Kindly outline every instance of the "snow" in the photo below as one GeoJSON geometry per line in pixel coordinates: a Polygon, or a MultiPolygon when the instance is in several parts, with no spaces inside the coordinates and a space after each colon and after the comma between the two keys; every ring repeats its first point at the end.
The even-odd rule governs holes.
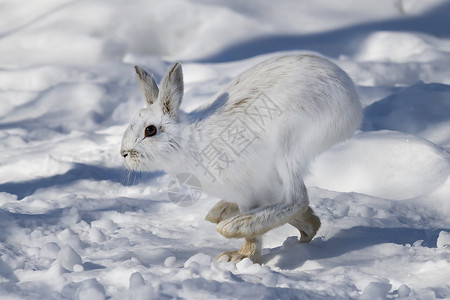
{"type": "Polygon", "coordinates": [[[38,3],[2,0],[0,7],[0,299],[285,299],[384,299],[388,298],[427,299],[450,298],[450,153],[450,3],[444,0],[314,1],[175,1],[77,1],[43,0],[38,3]],[[162,172],[150,174],[130,173],[124,169],[119,152],[122,135],[133,114],[144,105],[132,67],[137,63],[152,72],[158,82],[172,62],[182,61],[185,78],[185,95],[182,108],[189,111],[204,103],[234,76],[265,58],[293,52],[320,54],[330,59],[348,72],[355,82],[365,109],[364,124],[352,139],[331,149],[315,160],[306,179],[312,206],[323,225],[310,244],[299,244],[296,229],[286,225],[264,235],[262,264],[253,264],[248,258],[238,263],[220,262],[214,258],[222,252],[239,249],[242,241],[224,239],[203,216],[220,199],[204,194],[192,206],[180,207],[170,201],[167,192],[171,177],[162,172]]]}
{"type": "Polygon", "coordinates": [[[383,130],[379,131],[356,134],[353,139],[338,146],[333,151],[326,153],[312,166],[311,173],[315,175],[309,178],[309,184],[329,190],[348,192],[357,192],[384,198],[388,198],[396,200],[403,200],[420,197],[428,194],[443,184],[450,174],[450,157],[448,152],[424,139],[416,136],[390,131],[383,130]]]}

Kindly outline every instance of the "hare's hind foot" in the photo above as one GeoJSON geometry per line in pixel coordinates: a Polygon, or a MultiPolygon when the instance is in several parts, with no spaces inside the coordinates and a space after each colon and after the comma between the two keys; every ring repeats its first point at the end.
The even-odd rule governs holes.
{"type": "Polygon", "coordinates": [[[253,215],[239,215],[220,221],[217,226],[216,229],[220,234],[227,238],[248,238],[257,236],[262,234],[265,232],[259,232],[259,223],[255,222],[257,218],[253,215]]]}
{"type": "Polygon", "coordinates": [[[205,218],[208,221],[216,224],[222,221],[222,220],[230,218],[235,216],[239,214],[239,209],[237,204],[235,203],[227,202],[223,200],[221,200],[209,211],[205,218]]]}
{"type": "Polygon", "coordinates": [[[255,238],[246,238],[244,244],[240,250],[236,251],[224,252],[216,258],[220,261],[231,262],[235,262],[235,263],[239,262],[245,258],[249,258],[253,263],[259,263],[261,258],[261,237],[255,238]]]}
{"type": "Polygon", "coordinates": [[[316,234],[321,225],[320,219],[315,215],[311,207],[307,207],[309,208],[304,212],[296,214],[289,222],[289,224],[295,227],[299,230],[300,234],[300,242],[307,243],[311,241],[316,234]]]}

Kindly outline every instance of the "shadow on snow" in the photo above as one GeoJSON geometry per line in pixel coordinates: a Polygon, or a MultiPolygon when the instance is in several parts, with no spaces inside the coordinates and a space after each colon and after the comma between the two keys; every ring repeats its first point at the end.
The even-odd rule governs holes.
{"type": "Polygon", "coordinates": [[[345,28],[324,32],[300,35],[283,35],[266,36],[243,42],[233,45],[221,51],[206,58],[197,60],[200,62],[223,62],[239,60],[276,51],[307,50],[319,52],[327,56],[336,58],[340,55],[351,55],[357,50],[361,39],[364,39],[370,32],[377,31],[413,31],[438,36],[446,36],[450,35],[450,22],[448,17],[450,14],[450,3],[446,2],[421,15],[405,17],[390,20],[386,20],[351,26],[345,28]]]}
{"type": "Polygon", "coordinates": [[[107,180],[125,185],[133,185],[142,181],[154,178],[163,174],[162,172],[148,173],[133,173],[120,168],[109,168],[85,164],[79,163],[75,163],[72,169],[63,174],[55,175],[50,177],[40,178],[22,182],[9,182],[0,184],[0,191],[16,195],[19,201],[32,194],[38,189],[64,185],[67,185],[75,181],[86,179],[91,179],[97,181],[107,180]]]}
{"type": "MultiPolygon", "coordinates": [[[[333,237],[327,240],[323,240],[318,238],[307,244],[298,243],[298,237],[288,237],[281,247],[270,249],[270,253],[263,255],[263,262],[266,263],[277,257],[279,259],[274,264],[281,269],[295,269],[302,266],[308,260],[318,260],[331,258],[340,256],[350,252],[363,249],[372,246],[388,243],[399,245],[413,244],[418,241],[422,240],[422,246],[426,247],[435,248],[437,239],[441,230],[450,231],[450,229],[427,229],[405,228],[383,228],[362,226],[359,226],[348,229],[342,230],[333,237]]],[[[343,264],[347,263],[352,258],[348,258],[342,261],[343,264]]]]}
{"type": "MultiPolygon", "coordinates": [[[[428,84],[420,82],[416,84],[399,90],[394,94],[372,104],[365,108],[364,113],[364,123],[362,127],[362,131],[391,130],[399,131],[415,135],[422,135],[436,127],[446,126],[450,121],[450,85],[435,83],[428,84]]],[[[444,135],[441,139],[440,143],[446,143],[445,139],[450,139],[450,137],[444,135]]]]}

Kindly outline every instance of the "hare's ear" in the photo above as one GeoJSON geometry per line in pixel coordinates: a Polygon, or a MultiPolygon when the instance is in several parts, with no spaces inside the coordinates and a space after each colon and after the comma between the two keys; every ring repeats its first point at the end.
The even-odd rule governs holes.
{"type": "Polygon", "coordinates": [[[176,119],[177,119],[179,109],[183,95],[184,88],[182,68],[180,64],[176,62],[170,69],[161,82],[161,91],[159,99],[161,103],[163,113],[167,114],[176,119]]]}
{"type": "Polygon", "coordinates": [[[158,98],[159,90],[157,85],[152,75],[148,74],[144,69],[138,66],[134,66],[135,70],[137,74],[140,87],[143,94],[148,104],[149,105],[153,104],[158,98]]]}

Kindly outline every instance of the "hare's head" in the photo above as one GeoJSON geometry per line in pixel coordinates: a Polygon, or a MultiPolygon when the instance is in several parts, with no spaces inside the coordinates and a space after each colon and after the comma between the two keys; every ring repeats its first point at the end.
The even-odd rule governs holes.
{"type": "Polygon", "coordinates": [[[179,117],[179,109],[183,95],[183,77],[181,64],[175,63],[161,81],[159,88],[151,75],[141,68],[137,66],[135,68],[141,89],[144,95],[146,102],[146,107],[141,109],[132,120],[123,137],[121,149],[121,154],[125,161],[125,165],[130,169],[140,171],[151,171],[160,170],[171,161],[174,153],[179,151],[179,140],[181,128],[178,121],[179,117]]]}

